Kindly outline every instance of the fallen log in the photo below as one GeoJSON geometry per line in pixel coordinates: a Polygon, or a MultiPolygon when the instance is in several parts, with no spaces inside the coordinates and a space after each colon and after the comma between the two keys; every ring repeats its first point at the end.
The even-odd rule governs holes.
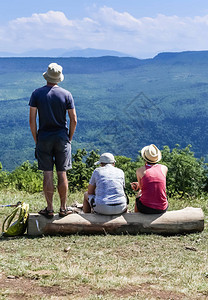
{"type": "Polygon", "coordinates": [[[27,234],[31,236],[64,234],[64,235],[81,233],[79,234],[99,234],[103,233],[116,234],[127,234],[152,233],[168,235],[190,233],[203,231],[204,227],[204,215],[201,208],[188,207],[181,210],[169,211],[163,214],[146,215],[141,213],[126,213],[118,216],[118,215],[111,216],[95,214],[78,214],[74,213],[63,218],[61,218],[56,214],[53,219],[47,219],[43,216],[34,213],[29,215],[27,234]]]}

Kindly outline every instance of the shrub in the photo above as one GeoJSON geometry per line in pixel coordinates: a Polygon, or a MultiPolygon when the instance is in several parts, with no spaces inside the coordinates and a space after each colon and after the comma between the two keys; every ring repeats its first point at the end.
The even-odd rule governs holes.
{"type": "Polygon", "coordinates": [[[98,150],[90,152],[87,158],[86,159],[87,151],[84,149],[78,149],[76,153],[72,155],[72,169],[71,169],[67,172],[67,176],[69,184],[69,190],[72,191],[82,190],[87,189],[88,184],[92,174],[95,168],[94,162],[98,160],[99,159],[98,150]]]}
{"type": "MultiPolygon", "coordinates": [[[[190,150],[191,146],[189,145],[183,149],[180,149],[178,145],[171,151],[168,146],[164,146],[162,153],[162,163],[168,166],[167,185],[167,192],[168,196],[180,195],[181,197],[188,196],[197,196],[208,190],[207,164],[205,164],[203,159],[198,159],[194,157],[194,153],[190,150]]],[[[27,161],[10,173],[2,170],[2,166],[0,162],[0,188],[10,187],[9,186],[32,193],[39,192],[43,190],[43,177],[42,172],[38,170],[37,161],[32,164],[27,161]]],[[[76,153],[72,155],[72,164],[73,168],[67,172],[67,176],[69,184],[69,190],[73,192],[78,191],[86,190],[93,172],[96,167],[94,164],[99,158],[98,150],[87,153],[86,149],[78,149],[76,153]]],[[[116,156],[116,167],[120,168],[125,172],[126,190],[128,194],[134,194],[131,188],[130,183],[137,180],[136,175],[136,169],[144,165],[144,161],[139,155],[135,161],[130,158],[123,156],[116,156]]],[[[56,186],[57,180],[56,173],[54,172],[54,183],[56,186]]]]}
{"type": "Polygon", "coordinates": [[[9,174],[9,173],[5,171],[2,170],[2,165],[0,161],[0,189],[8,187],[9,183],[9,178],[8,180],[9,174]]]}
{"type": "Polygon", "coordinates": [[[185,195],[192,196],[197,196],[203,192],[206,188],[207,176],[207,170],[206,165],[202,159],[198,159],[194,157],[194,153],[190,149],[192,145],[189,145],[183,149],[180,149],[178,144],[171,152],[168,146],[165,146],[162,152],[163,160],[162,162],[168,167],[167,184],[167,190],[169,196],[173,196],[177,194],[184,198],[185,195]]]}
{"type": "Polygon", "coordinates": [[[28,192],[31,193],[39,192],[43,190],[43,178],[42,171],[38,170],[37,162],[32,163],[34,164],[29,163],[29,161],[25,161],[21,166],[17,167],[14,171],[10,173],[9,178],[10,185],[19,190],[23,190],[28,192]]]}
{"type": "Polygon", "coordinates": [[[141,157],[138,157],[136,161],[132,161],[132,159],[124,156],[117,156],[115,157],[116,161],[116,167],[117,167],[123,170],[125,175],[125,189],[127,193],[127,194],[131,195],[135,193],[134,192],[131,187],[130,183],[136,181],[137,181],[136,174],[136,169],[144,165],[144,162],[141,157]]]}

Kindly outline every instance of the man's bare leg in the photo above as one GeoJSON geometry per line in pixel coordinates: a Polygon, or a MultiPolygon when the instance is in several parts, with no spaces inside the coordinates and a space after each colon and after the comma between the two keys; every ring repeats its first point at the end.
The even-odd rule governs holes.
{"type": "Polygon", "coordinates": [[[60,199],[61,207],[60,205],[61,210],[65,210],[66,208],[67,203],[68,187],[68,181],[66,173],[66,171],[59,171],[57,172],[58,178],[58,190],[60,199]]]}
{"type": "Polygon", "coordinates": [[[83,212],[86,213],[91,213],[91,209],[90,205],[88,201],[88,192],[85,192],[84,195],[83,208],[83,212]]]}
{"type": "Polygon", "coordinates": [[[53,195],[54,191],[53,178],[53,171],[44,171],[44,172],[43,189],[47,204],[47,210],[53,210],[53,195]]]}

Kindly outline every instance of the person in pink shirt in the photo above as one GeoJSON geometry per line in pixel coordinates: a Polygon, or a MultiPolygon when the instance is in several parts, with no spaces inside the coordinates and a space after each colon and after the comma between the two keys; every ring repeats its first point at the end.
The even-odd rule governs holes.
{"type": "Polygon", "coordinates": [[[138,191],[135,204],[135,212],[140,212],[146,214],[160,214],[165,212],[168,208],[168,202],[166,192],[166,179],[168,168],[164,165],[158,163],[162,157],[161,151],[153,144],[144,147],[141,151],[141,156],[145,161],[145,165],[141,167],[136,170],[137,182],[132,182],[131,186],[134,191],[138,191]]]}

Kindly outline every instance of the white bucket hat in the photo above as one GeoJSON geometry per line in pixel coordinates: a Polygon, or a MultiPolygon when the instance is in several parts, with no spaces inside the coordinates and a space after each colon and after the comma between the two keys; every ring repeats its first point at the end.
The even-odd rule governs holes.
{"type": "Polygon", "coordinates": [[[43,73],[43,78],[44,76],[45,80],[51,83],[56,83],[60,82],[64,80],[64,75],[62,74],[62,70],[63,70],[62,66],[61,66],[56,63],[53,63],[49,64],[47,71],[43,73]]]}
{"type": "Polygon", "coordinates": [[[110,153],[104,153],[100,156],[99,161],[98,161],[93,164],[97,165],[101,163],[112,164],[116,162],[114,156],[110,153]]]}
{"type": "Polygon", "coordinates": [[[152,144],[148,146],[145,146],[141,151],[141,155],[145,161],[149,162],[150,163],[156,163],[160,161],[162,157],[161,151],[153,144],[152,144]]]}

